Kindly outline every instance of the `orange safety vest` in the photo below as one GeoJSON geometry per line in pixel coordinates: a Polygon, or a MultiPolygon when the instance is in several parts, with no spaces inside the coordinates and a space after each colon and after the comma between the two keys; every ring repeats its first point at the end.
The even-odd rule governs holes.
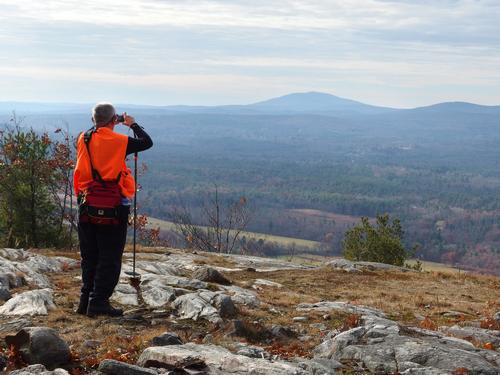
{"type": "MultiPolygon", "coordinates": [[[[115,180],[121,171],[121,176],[119,182],[120,191],[123,196],[129,198],[133,197],[136,189],[135,180],[125,162],[128,137],[105,127],[101,127],[96,130],[92,136],[89,146],[94,168],[103,180],[115,180]]],[[[89,185],[93,180],[91,166],[89,159],[89,155],[84,140],[83,132],[78,138],[77,147],[77,160],[74,172],[73,183],[76,196],[81,192],[84,192],[89,185]]]]}

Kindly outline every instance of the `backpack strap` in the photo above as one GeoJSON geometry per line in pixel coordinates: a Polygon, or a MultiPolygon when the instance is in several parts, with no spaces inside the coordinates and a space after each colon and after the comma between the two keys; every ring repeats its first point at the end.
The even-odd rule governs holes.
{"type": "Polygon", "coordinates": [[[97,170],[93,167],[92,159],[89,146],[91,138],[96,129],[95,127],[92,127],[84,133],[83,138],[84,138],[84,142],[86,146],[90,164],[93,179],[98,181],[103,182],[103,181],[97,170]]]}
{"type": "MultiPolygon", "coordinates": [[[[93,179],[103,183],[105,182],[101,177],[97,170],[94,168],[91,157],[89,143],[90,145],[91,138],[93,134],[97,131],[96,127],[92,127],[84,133],[84,142],[86,146],[90,164],[93,179]]],[[[115,181],[118,184],[121,178],[121,176],[122,172],[120,171],[115,181]]]]}

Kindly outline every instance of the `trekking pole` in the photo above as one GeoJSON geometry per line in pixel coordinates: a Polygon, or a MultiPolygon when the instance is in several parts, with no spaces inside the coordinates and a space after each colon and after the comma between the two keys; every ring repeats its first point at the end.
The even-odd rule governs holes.
{"type": "Polygon", "coordinates": [[[137,218],[137,196],[139,188],[137,177],[137,172],[138,154],[139,153],[135,152],[134,157],[134,172],[135,186],[134,205],[133,212],[134,210],[133,243],[133,276],[134,280],[137,276],[136,275],[136,240],[137,218]]]}
{"type": "MultiPolygon", "coordinates": [[[[130,276],[129,281],[130,285],[134,287],[137,291],[140,296],[140,291],[139,289],[141,276],[136,272],[136,243],[137,221],[137,201],[138,185],[139,187],[138,180],[138,152],[134,152],[134,169],[135,191],[134,197],[133,216],[133,269],[131,273],[128,271],[124,272],[130,276]]],[[[137,138],[135,134],[134,132],[134,138],[137,138]]]]}

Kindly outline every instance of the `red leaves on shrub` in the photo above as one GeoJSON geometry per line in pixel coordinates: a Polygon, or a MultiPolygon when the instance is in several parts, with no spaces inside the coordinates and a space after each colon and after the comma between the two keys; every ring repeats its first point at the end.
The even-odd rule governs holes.
{"type": "Polygon", "coordinates": [[[361,316],[357,314],[349,314],[344,320],[343,325],[340,330],[343,332],[357,327],[360,325],[360,320],[361,316]]]}
{"type": "Polygon", "coordinates": [[[419,325],[420,327],[421,328],[429,330],[436,331],[438,327],[436,323],[431,319],[429,317],[425,317],[425,319],[421,321],[419,325]]]}

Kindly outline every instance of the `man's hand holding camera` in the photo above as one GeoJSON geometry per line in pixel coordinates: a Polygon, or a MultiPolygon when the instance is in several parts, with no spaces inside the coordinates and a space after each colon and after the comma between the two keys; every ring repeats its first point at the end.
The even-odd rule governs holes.
{"type": "Polygon", "coordinates": [[[122,124],[129,127],[136,122],[134,117],[127,115],[126,111],[125,113],[124,111],[123,115],[117,115],[116,118],[117,123],[124,123],[122,124]]]}

